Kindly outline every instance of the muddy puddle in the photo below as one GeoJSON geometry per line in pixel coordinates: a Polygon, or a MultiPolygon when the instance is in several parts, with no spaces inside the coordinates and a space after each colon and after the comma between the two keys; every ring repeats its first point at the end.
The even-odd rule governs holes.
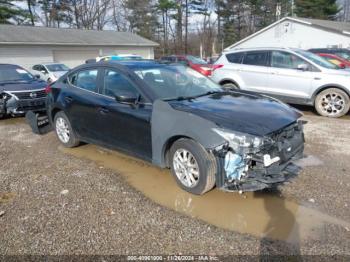
{"type": "Polygon", "coordinates": [[[0,192],[0,204],[3,204],[11,202],[13,199],[14,197],[15,199],[16,194],[12,192],[0,192]]]}
{"type": "Polygon", "coordinates": [[[26,123],[25,118],[23,117],[8,117],[4,119],[1,119],[0,121],[0,125],[13,125],[26,123]]]}
{"type": "Polygon", "coordinates": [[[122,176],[134,187],[156,203],[181,213],[201,220],[218,227],[242,233],[246,233],[259,237],[268,237],[294,243],[307,238],[318,238],[323,225],[327,223],[339,225],[345,227],[350,227],[347,222],[329,216],[322,213],[287,200],[275,193],[267,192],[238,194],[225,192],[215,189],[202,196],[197,196],[184,192],[178,187],[169,170],[163,170],[137,159],[112,151],[91,145],[85,145],[72,149],[60,148],[64,153],[94,161],[100,166],[112,169],[122,176]]]}

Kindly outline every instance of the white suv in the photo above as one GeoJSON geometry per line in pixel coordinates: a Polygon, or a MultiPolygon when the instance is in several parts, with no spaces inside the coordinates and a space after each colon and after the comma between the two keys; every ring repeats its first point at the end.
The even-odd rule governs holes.
{"type": "Polygon", "coordinates": [[[260,49],[239,49],[225,52],[221,56],[215,63],[213,70],[212,79],[224,87],[230,89],[239,89],[266,94],[277,98],[288,103],[309,105],[314,106],[320,115],[330,117],[340,117],[346,114],[349,110],[350,105],[349,101],[350,91],[350,72],[341,69],[322,58],[310,52],[298,49],[274,48],[262,48],[260,49]]]}

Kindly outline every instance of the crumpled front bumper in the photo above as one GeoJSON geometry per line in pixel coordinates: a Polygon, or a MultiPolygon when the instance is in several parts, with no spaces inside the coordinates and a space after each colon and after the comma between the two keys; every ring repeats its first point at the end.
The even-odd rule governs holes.
{"type": "MultiPolygon", "coordinates": [[[[271,147],[255,154],[250,155],[248,160],[245,163],[244,175],[240,176],[236,179],[232,179],[229,174],[228,166],[226,155],[230,152],[230,148],[224,146],[217,150],[212,151],[216,157],[218,165],[218,170],[216,180],[217,187],[226,191],[256,191],[277,186],[286,182],[287,182],[295,177],[300,173],[301,169],[296,163],[296,161],[304,157],[303,153],[304,149],[304,135],[302,129],[295,132],[287,138],[277,138],[271,147]],[[275,161],[268,164],[264,160],[264,156],[268,156],[269,159],[279,159],[275,161]]],[[[286,131],[290,132],[290,128],[286,131]]],[[[296,126],[292,128],[298,128],[296,126]]]]}
{"type": "Polygon", "coordinates": [[[240,181],[225,182],[221,189],[228,191],[256,191],[261,190],[267,188],[271,188],[289,181],[297,176],[301,170],[301,168],[295,164],[295,161],[301,158],[295,158],[286,163],[281,165],[277,164],[274,164],[273,167],[256,170],[253,169],[249,171],[246,177],[240,181]]]}
{"type": "Polygon", "coordinates": [[[38,113],[36,113],[32,111],[28,111],[25,116],[27,122],[30,126],[33,132],[33,133],[42,135],[47,133],[53,130],[53,128],[49,120],[49,119],[48,115],[44,112],[38,113]]]}
{"type": "Polygon", "coordinates": [[[6,114],[17,115],[24,114],[29,111],[36,111],[34,112],[44,111],[46,107],[46,98],[26,99],[16,99],[16,98],[12,96],[13,97],[9,97],[5,100],[6,99],[1,99],[0,104],[0,112],[6,114]]]}

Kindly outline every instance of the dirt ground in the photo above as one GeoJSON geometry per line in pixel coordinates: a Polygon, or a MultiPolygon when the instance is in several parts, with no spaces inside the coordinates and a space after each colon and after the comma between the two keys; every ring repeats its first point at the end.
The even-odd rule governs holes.
{"type": "Polygon", "coordinates": [[[246,193],[242,195],[214,190],[203,196],[194,196],[181,191],[167,170],[161,170],[146,163],[109,150],[90,145],[84,145],[74,149],[63,149],[53,132],[43,136],[33,134],[23,118],[0,120],[0,255],[39,254],[51,255],[84,254],[187,254],[242,255],[290,254],[297,255],[350,255],[350,213],[349,209],[350,171],[350,115],[340,119],[330,119],[319,117],[307,108],[299,108],[305,111],[304,119],[308,121],[306,128],[306,159],[299,163],[305,168],[296,179],[273,192],[246,193]]]}

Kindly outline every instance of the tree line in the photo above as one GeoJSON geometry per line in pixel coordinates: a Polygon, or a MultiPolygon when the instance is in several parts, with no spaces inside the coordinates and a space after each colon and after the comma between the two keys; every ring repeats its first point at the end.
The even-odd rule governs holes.
{"type": "Polygon", "coordinates": [[[341,9],[334,0],[202,0],[24,0],[18,1],[0,0],[0,23],[6,23],[30,25],[39,25],[49,27],[59,27],[85,29],[128,31],[136,33],[144,37],[158,42],[160,46],[156,51],[157,56],[176,53],[182,53],[206,56],[210,56],[220,53],[224,48],[285,16],[295,16],[335,20],[341,9]]]}

